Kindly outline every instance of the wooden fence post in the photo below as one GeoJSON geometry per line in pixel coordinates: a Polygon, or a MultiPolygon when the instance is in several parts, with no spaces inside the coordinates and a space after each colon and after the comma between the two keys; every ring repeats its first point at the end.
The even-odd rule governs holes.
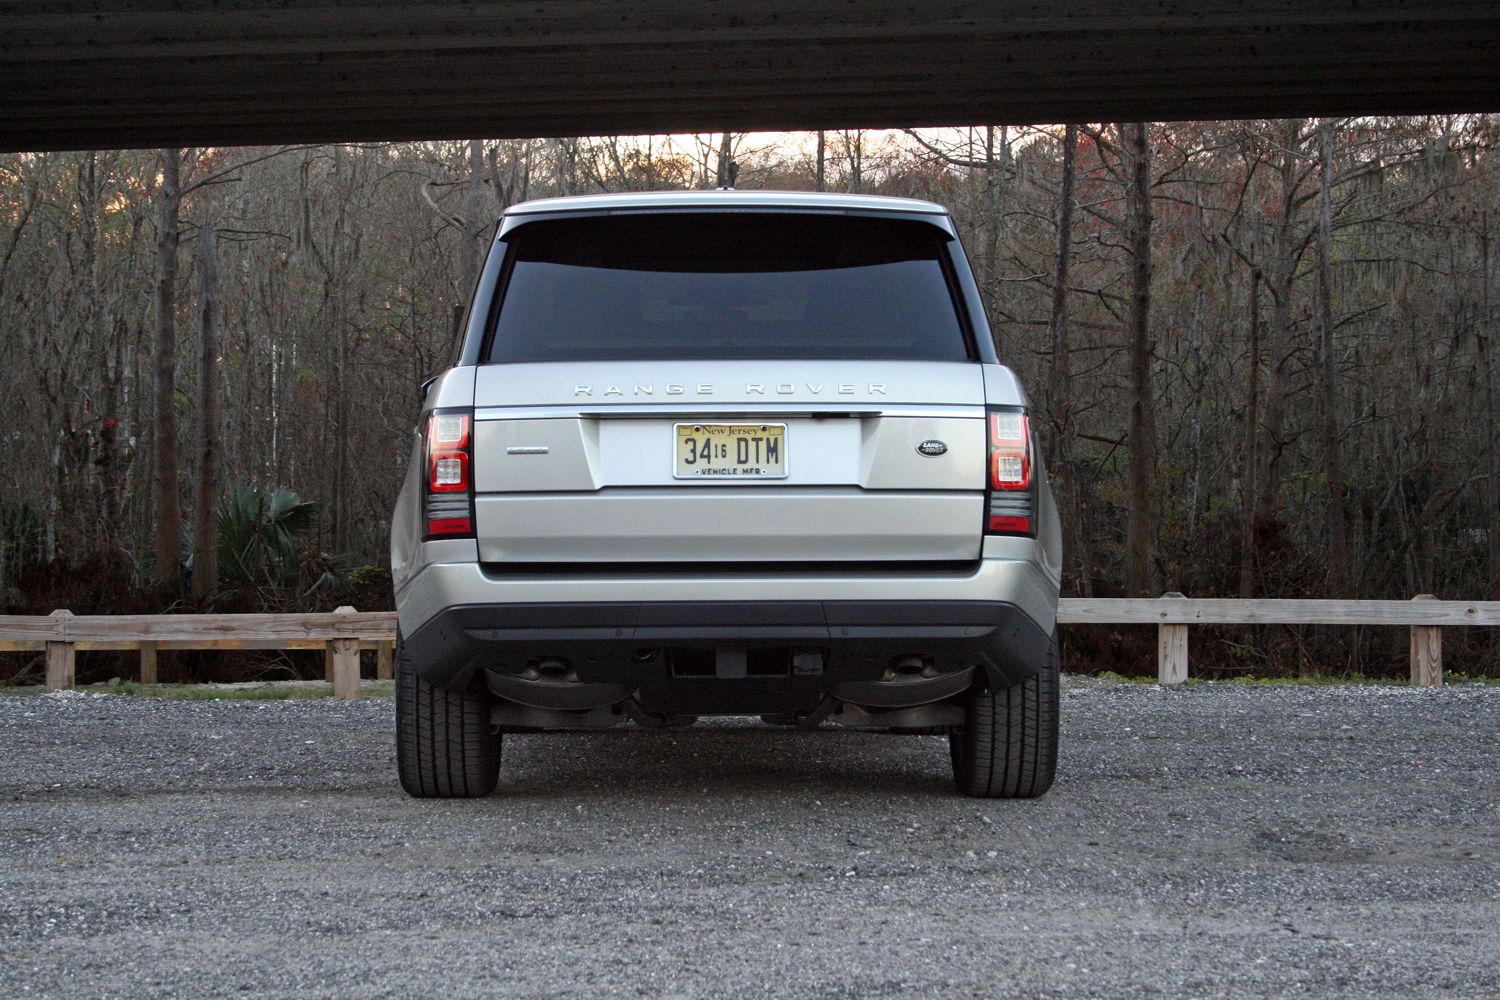
{"type": "MultiPolygon", "coordinates": [[[[1163,686],[1177,686],[1187,683],[1189,662],[1188,625],[1184,624],[1163,623],[1158,625],[1158,683],[1163,686]]],[[[1175,600],[1184,599],[1184,595],[1177,592],[1170,592],[1162,595],[1162,600],[1175,600]]]]}
{"type": "Polygon", "coordinates": [[[142,642],[139,649],[140,661],[140,684],[158,684],[158,669],[157,658],[158,650],[156,642],[142,642]]]}
{"type": "MultiPolygon", "coordinates": [[[[333,692],[335,698],[346,699],[354,699],[359,697],[360,672],[359,638],[339,638],[330,641],[328,645],[332,660],[333,692]]],[[[356,610],[350,606],[342,606],[336,609],[335,614],[353,614],[356,610]]]]}
{"type": "Polygon", "coordinates": [[[377,647],[376,656],[377,660],[376,669],[376,678],[382,680],[391,680],[394,676],[394,642],[381,641],[377,647]]]}
{"type": "MultiPolygon", "coordinates": [[[[1413,625],[1410,630],[1410,666],[1411,684],[1417,686],[1442,686],[1443,678],[1441,626],[1413,625]]],[[[1436,601],[1435,595],[1423,594],[1412,598],[1415,602],[1436,601]]]]}
{"type": "MultiPolygon", "coordinates": [[[[46,667],[46,686],[49,691],[72,690],[75,685],[75,645],[70,641],[47,641],[45,655],[46,667]]],[[[69,610],[55,610],[50,617],[54,619],[67,619],[73,617],[69,610]]],[[[67,625],[65,621],[59,624],[67,625]]]]}

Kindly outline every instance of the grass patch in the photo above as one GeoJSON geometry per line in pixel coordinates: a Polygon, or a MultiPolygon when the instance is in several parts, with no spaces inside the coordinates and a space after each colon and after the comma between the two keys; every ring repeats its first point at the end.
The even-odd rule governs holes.
{"type": "MultiPolygon", "coordinates": [[[[224,700],[312,700],[332,697],[332,683],[317,681],[263,682],[240,684],[157,684],[147,685],[132,681],[113,683],[79,685],[76,690],[85,693],[195,701],[224,700]]],[[[366,698],[388,698],[394,695],[394,681],[361,681],[360,696],[366,698]]],[[[47,693],[41,684],[16,687],[0,686],[0,696],[37,696],[47,693]]]]}
{"type": "MultiPolygon", "coordinates": [[[[1371,677],[1361,674],[1312,674],[1296,676],[1258,676],[1251,673],[1222,678],[1189,677],[1187,685],[1216,684],[1243,686],[1408,686],[1407,679],[1371,677]]],[[[1098,674],[1088,675],[1109,683],[1127,685],[1155,685],[1158,678],[1150,675],[1128,676],[1112,671],[1105,671],[1098,674]]],[[[1462,672],[1450,671],[1444,674],[1444,685],[1459,685],[1472,684],[1500,686],[1500,678],[1482,675],[1470,675],[1462,672]]]]}

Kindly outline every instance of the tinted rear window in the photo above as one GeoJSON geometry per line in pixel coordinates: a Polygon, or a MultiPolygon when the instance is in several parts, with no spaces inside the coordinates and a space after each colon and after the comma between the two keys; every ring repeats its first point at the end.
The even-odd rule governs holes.
{"type": "Polygon", "coordinates": [[[488,359],[495,362],[703,359],[889,359],[966,360],[968,349],[943,266],[945,235],[926,223],[874,218],[763,213],[634,215],[546,221],[523,226],[510,236],[513,261],[488,359]]]}

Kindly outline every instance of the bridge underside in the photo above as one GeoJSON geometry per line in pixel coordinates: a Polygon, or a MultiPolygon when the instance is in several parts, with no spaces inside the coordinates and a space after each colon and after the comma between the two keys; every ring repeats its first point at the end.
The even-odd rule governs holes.
{"type": "Polygon", "coordinates": [[[832,0],[428,0],[0,0],[0,149],[9,150],[713,131],[1002,123],[1500,111],[1500,6],[1490,0],[832,0]]]}

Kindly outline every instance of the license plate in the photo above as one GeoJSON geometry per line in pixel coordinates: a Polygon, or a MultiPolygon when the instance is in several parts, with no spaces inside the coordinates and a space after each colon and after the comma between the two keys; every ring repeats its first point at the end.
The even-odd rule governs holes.
{"type": "Polygon", "coordinates": [[[786,425],[770,423],[681,423],[675,425],[675,479],[773,479],[787,477],[786,425]]]}

